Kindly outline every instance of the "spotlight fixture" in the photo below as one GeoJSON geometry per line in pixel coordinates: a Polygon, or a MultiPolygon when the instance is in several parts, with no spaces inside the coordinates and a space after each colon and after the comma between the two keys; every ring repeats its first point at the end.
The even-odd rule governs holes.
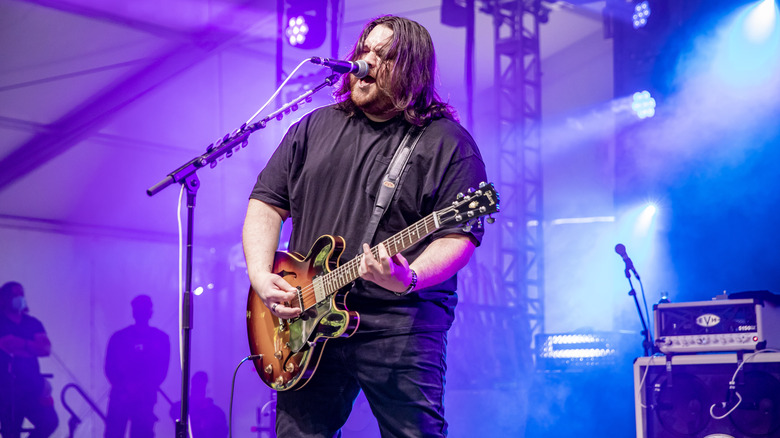
{"type": "Polygon", "coordinates": [[[326,35],[326,6],[327,2],[323,0],[286,0],[286,10],[285,15],[287,19],[285,33],[286,40],[291,46],[302,49],[315,49],[320,47],[324,43],[326,35]]]}
{"type": "Polygon", "coordinates": [[[645,0],[640,3],[636,4],[632,17],[632,21],[634,29],[638,29],[646,26],[649,17],[651,13],[649,2],[645,0]]]}
{"type": "Polygon", "coordinates": [[[649,118],[655,115],[656,102],[647,89],[643,91],[634,93],[631,108],[637,115],[641,119],[649,118]]]}
{"type": "Polygon", "coordinates": [[[301,15],[294,17],[290,17],[288,21],[288,25],[286,30],[287,40],[290,45],[293,46],[303,45],[306,41],[306,37],[309,31],[309,28],[305,16],[301,15]]]}

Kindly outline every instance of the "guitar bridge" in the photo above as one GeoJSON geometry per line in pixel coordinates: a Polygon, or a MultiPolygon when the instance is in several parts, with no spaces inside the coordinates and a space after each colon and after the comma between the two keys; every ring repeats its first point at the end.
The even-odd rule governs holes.
{"type": "Polygon", "coordinates": [[[300,307],[303,311],[303,304],[302,289],[299,285],[297,288],[296,286],[297,294],[297,301],[298,307],[300,307]]]}

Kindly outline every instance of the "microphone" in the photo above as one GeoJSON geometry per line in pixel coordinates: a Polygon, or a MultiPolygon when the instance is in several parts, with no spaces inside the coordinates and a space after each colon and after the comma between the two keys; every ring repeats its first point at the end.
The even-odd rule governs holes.
{"type": "Polygon", "coordinates": [[[334,72],[343,74],[347,73],[351,73],[358,78],[362,78],[368,75],[369,69],[367,62],[363,60],[353,61],[336,60],[328,58],[312,57],[309,61],[315,64],[322,65],[331,68],[334,72]]]}
{"type": "Polygon", "coordinates": [[[619,243],[615,247],[615,252],[620,255],[625,263],[626,269],[625,267],[626,278],[630,277],[629,271],[633,272],[635,277],[640,281],[640,277],[639,275],[634,267],[632,260],[628,257],[625,246],[619,243]]]}

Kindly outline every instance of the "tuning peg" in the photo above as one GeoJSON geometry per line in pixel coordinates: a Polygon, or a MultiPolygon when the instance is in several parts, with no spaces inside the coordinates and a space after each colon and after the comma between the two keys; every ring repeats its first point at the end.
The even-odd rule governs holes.
{"type": "Polygon", "coordinates": [[[473,227],[469,224],[467,224],[463,229],[463,231],[468,232],[470,232],[472,228],[473,227]]]}
{"type": "Polygon", "coordinates": [[[491,217],[493,216],[491,214],[490,216],[486,218],[487,223],[490,224],[494,223],[495,222],[495,218],[491,217]]]}
{"type": "Polygon", "coordinates": [[[483,181],[479,183],[479,188],[484,188],[487,184],[487,183],[483,181]]]}
{"type": "Polygon", "coordinates": [[[457,200],[461,200],[466,196],[461,192],[459,193],[458,194],[456,198],[457,200]]]}
{"type": "Polygon", "coordinates": [[[467,192],[470,194],[474,193],[475,191],[475,189],[471,187],[470,187],[467,192]]]}

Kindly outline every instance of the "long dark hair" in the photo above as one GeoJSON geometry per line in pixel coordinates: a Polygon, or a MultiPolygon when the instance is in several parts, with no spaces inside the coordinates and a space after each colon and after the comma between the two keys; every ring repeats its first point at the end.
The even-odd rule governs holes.
{"type": "MultiPolygon", "coordinates": [[[[432,40],[427,30],[417,22],[397,16],[385,15],[374,19],[366,25],[348,58],[353,61],[358,59],[368,34],[377,26],[385,26],[393,31],[392,41],[385,49],[384,59],[394,61],[392,70],[388,72],[388,80],[383,89],[390,98],[395,110],[403,112],[405,120],[416,125],[422,125],[431,119],[444,117],[457,120],[455,110],[448,104],[441,100],[435,88],[436,60],[432,40]]],[[[337,106],[351,115],[355,113],[357,108],[350,98],[350,85],[349,76],[345,74],[340,86],[334,93],[338,102],[337,106]]],[[[381,68],[389,68],[389,63],[383,63],[381,68]]]]}

